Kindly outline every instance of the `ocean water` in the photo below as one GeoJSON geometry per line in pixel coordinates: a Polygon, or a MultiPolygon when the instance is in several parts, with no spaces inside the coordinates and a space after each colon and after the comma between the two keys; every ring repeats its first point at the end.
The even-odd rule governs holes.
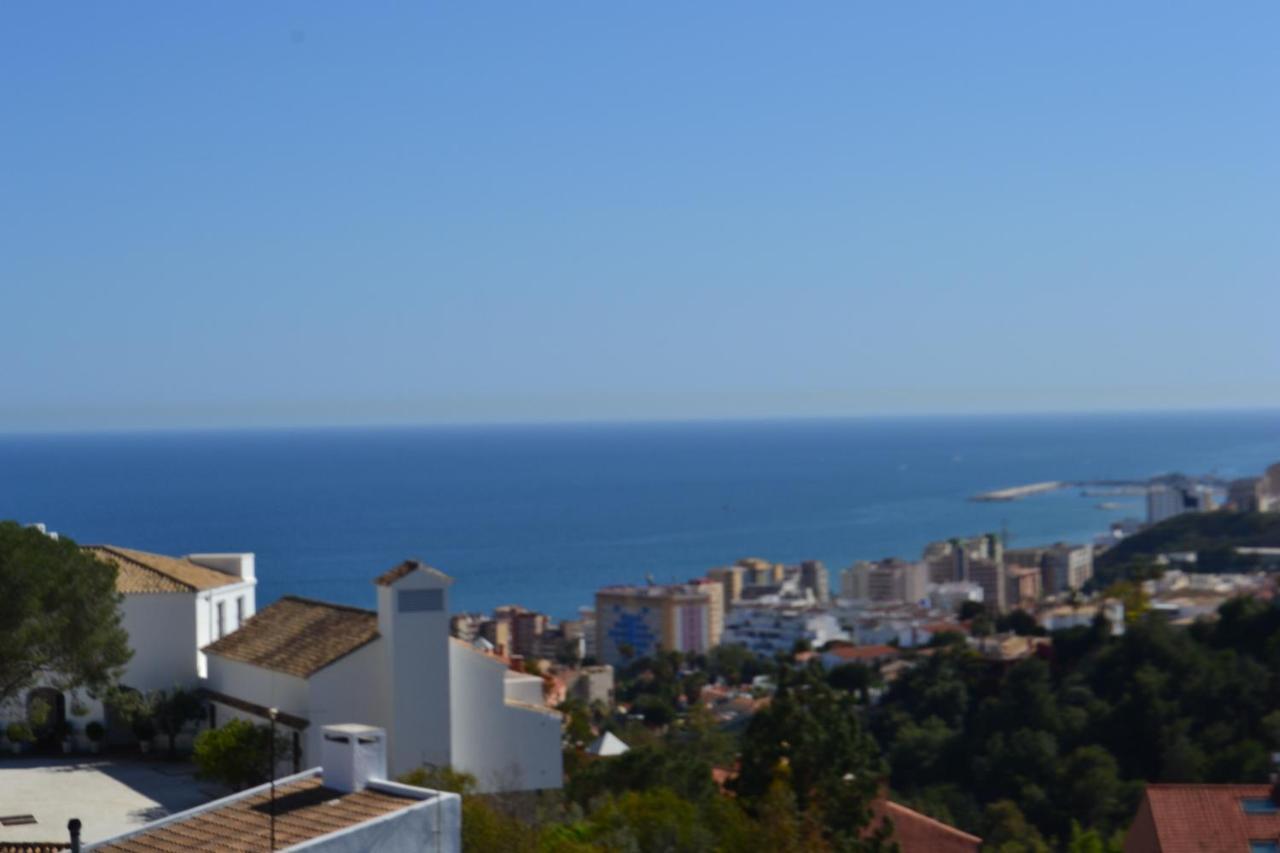
{"type": "Polygon", "coordinates": [[[452,609],[482,609],[513,602],[569,617],[604,583],[684,580],[745,555],[788,561],[821,558],[833,573],[857,559],[916,555],[928,540],[1006,529],[1012,545],[1091,538],[1115,518],[1145,513],[1140,498],[1089,498],[1067,490],[1009,503],[968,502],[975,492],[1038,481],[1139,478],[1175,471],[1237,476],[1255,473],[1280,458],[1280,412],[1225,413],[916,418],[610,425],[507,426],[0,436],[0,518],[42,522],[82,543],[110,543],[171,554],[243,550],[257,553],[259,607],[289,593],[372,607],[374,576],[408,556],[423,559],[455,577],[452,609]],[[1101,500],[1121,501],[1120,509],[1100,510],[1101,500]]]}

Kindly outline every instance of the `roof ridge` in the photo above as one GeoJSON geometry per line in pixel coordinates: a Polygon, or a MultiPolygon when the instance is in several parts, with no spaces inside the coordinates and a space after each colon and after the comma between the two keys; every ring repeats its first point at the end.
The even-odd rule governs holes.
{"type": "Polygon", "coordinates": [[[883,801],[888,807],[911,813],[914,817],[924,820],[930,824],[949,832],[975,842],[981,842],[981,838],[937,819],[929,815],[886,797],[883,801]]]}
{"type": "Polygon", "coordinates": [[[367,615],[377,616],[376,610],[317,599],[291,594],[280,596],[276,601],[293,601],[299,603],[324,607],[367,615]]]}

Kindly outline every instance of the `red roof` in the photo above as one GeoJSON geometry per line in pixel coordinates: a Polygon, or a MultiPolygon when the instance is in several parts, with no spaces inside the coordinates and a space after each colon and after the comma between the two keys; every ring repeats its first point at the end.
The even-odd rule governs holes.
{"type": "Polygon", "coordinates": [[[901,650],[897,647],[885,645],[845,646],[830,647],[826,653],[845,661],[857,661],[874,660],[899,655],[901,650]]]}
{"type": "Polygon", "coordinates": [[[1125,840],[1124,853],[1208,853],[1212,851],[1231,851],[1247,853],[1251,841],[1280,841],[1280,809],[1271,814],[1246,814],[1242,800],[1270,801],[1271,787],[1265,784],[1237,785],[1205,785],[1149,784],[1125,840]]]}
{"type": "Polygon", "coordinates": [[[893,825],[893,840],[897,842],[901,853],[977,853],[981,845],[981,839],[887,799],[879,798],[872,802],[871,807],[874,816],[869,831],[874,831],[886,817],[893,825]]]}

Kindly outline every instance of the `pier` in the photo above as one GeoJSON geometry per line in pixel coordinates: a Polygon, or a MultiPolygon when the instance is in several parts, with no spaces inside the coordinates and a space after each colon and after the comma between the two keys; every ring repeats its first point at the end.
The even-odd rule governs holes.
{"type": "Polygon", "coordinates": [[[1058,490],[1069,485],[1061,481],[1045,481],[1036,483],[981,493],[973,496],[971,500],[979,502],[1002,502],[1016,500],[1034,495],[1058,490]]]}

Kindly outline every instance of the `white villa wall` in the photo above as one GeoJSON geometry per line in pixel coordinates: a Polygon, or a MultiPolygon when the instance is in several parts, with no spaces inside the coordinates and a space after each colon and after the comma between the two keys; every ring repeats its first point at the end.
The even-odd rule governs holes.
{"type": "MultiPolygon", "coordinates": [[[[256,611],[255,582],[249,581],[216,588],[198,593],[196,605],[197,610],[195,639],[197,649],[201,649],[239,627],[236,623],[236,600],[244,597],[246,621],[256,611]],[[224,605],[224,624],[219,632],[217,624],[217,606],[220,602],[224,605]]],[[[203,651],[197,651],[197,668],[202,678],[206,675],[208,670],[207,658],[203,651]]]]}
{"type": "Polygon", "coordinates": [[[544,704],[544,681],[541,677],[505,670],[504,675],[504,695],[506,699],[534,705],[544,704]]]}
{"type": "MultiPolygon", "coordinates": [[[[451,716],[450,687],[450,635],[448,601],[449,579],[422,571],[415,571],[389,585],[378,587],[378,622],[384,654],[381,676],[383,703],[388,712],[388,761],[390,774],[395,777],[427,764],[441,766],[451,764],[450,735],[451,716]],[[424,593],[439,591],[439,607],[431,610],[404,610],[405,594],[424,593]]],[[[502,702],[500,686],[498,700],[502,702]]]]}
{"type": "Polygon", "coordinates": [[[378,688],[381,682],[380,670],[384,663],[383,641],[380,639],[366,645],[311,676],[307,683],[309,692],[310,724],[304,737],[304,754],[301,760],[302,766],[320,764],[322,756],[323,726],[357,720],[366,725],[389,728],[389,713],[378,688]]]}
{"type": "Polygon", "coordinates": [[[283,712],[310,719],[309,696],[307,681],[301,678],[248,664],[223,658],[215,654],[209,656],[209,675],[206,685],[209,689],[266,707],[274,707],[283,712]]]}
{"type": "Polygon", "coordinates": [[[196,595],[192,593],[169,593],[131,594],[124,596],[121,607],[123,625],[129,636],[129,644],[134,653],[122,678],[122,684],[143,691],[172,688],[175,684],[190,685],[198,678],[197,653],[196,595]]]}
{"type": "Polygon", "coordinates": [[[561,744],[561,715],[540,705],[526,705],[509,703],[506,698],[506,665],[461,642],[449,642],[451,675],[450,692],[453,725],[452,738],[453,767],[475,775],[480,792],[500,790],[511,791],[561,787],[563,782],[561,744]]]}

